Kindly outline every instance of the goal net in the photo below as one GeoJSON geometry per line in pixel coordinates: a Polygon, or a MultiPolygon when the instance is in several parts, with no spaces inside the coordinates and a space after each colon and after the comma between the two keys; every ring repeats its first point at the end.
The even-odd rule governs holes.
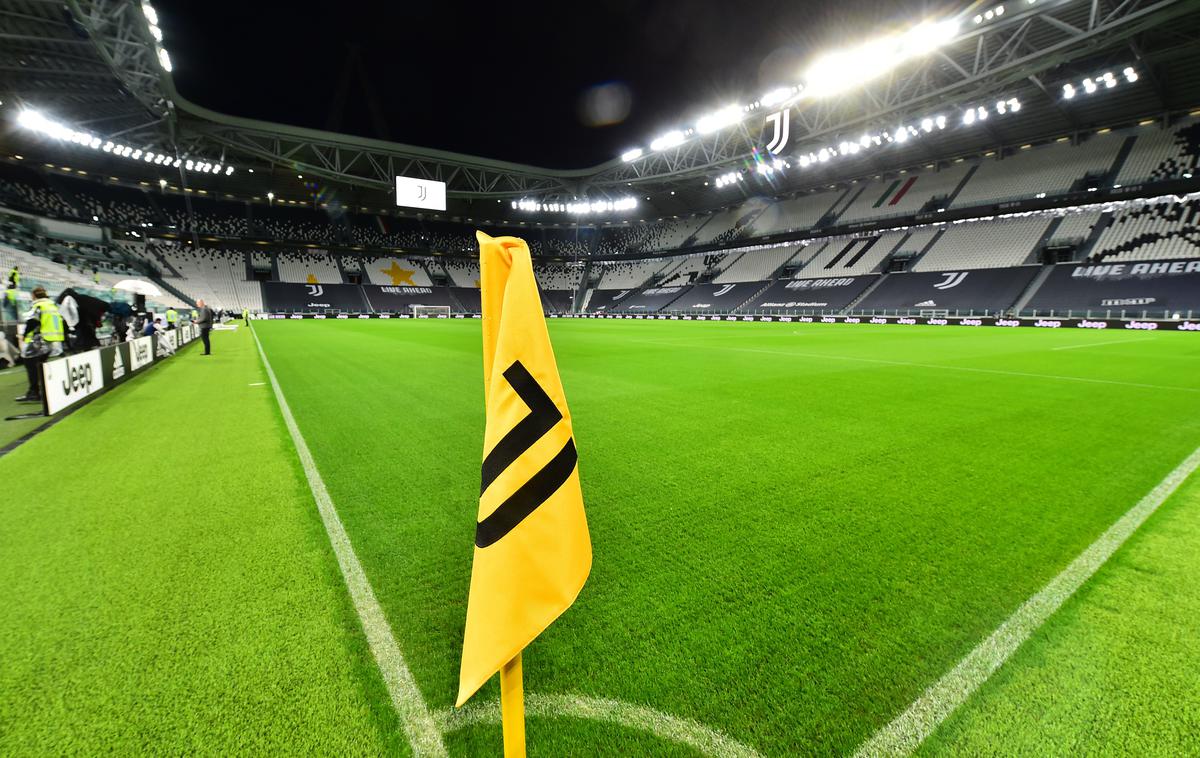
{"type": "Polygon", "coordinates": [[[450,306],[442,305],[433,306],[427,305],[411,305],[413,318],[449,318],[451,311],[450,306]]]}

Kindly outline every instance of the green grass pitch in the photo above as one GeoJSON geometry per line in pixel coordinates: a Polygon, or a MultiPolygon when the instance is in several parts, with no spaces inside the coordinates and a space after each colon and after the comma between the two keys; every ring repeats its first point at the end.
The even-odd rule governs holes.
{"type": "MultiPolygon", "coordinates": [[[[525,652],[526,692],[610,697],[706,725],[767,756],[849,754],[951,667],[1200,445],[1200,340],[1188,334],[830,325],[560,320],[550,327],[574,424],[596,561],[580,600],[525,652]]],[[[0,526],[0,754],[136,752],[407,754],[409,748],[365,642],[253,343],[243,330],[215,335],[213,360],[188,354],[109,394],[0,459],[6,490],[0,526]],[[148,454],[113,456],[113,442],[134,438],[148,454]],[[52,460],[54,476],[27,475],[52,460]]],[[[259,321],[256,331],[427,705],[436,715],[448,712],[455,692],[472,548],[484,421],[478,321],[259,321]]],[[[1200,751],[1200,691],[1200,477],[1193,476],[1035,636],[922,745],[922,754],[1194,754],[1200,751]]],[[[567,717],[531,717],[530,755],[697,755],[693,750],[634,728],[567,717]]],[[[499,727],[477,723],[444,735],[453,756],[499,754],[499,727]]],[[[494,680],[476,698],[495,700],[494,680]]]]}

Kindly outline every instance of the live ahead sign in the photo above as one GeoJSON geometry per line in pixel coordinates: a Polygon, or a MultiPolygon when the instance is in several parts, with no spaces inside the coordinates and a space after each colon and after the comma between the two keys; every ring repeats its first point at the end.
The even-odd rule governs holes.
{"type": "Polygon", "coordinates": [[[160,347],[164,347],[161,337],[170,333],[171,351],[156,353],[153,337],[146,337],[48,361],[43,366],[44,409],[47,415],[53,415],[105,390],[110,389],[142,371],[154,363],[174,354],[175,346],[191,342],[196,336],[195,330],[189,326],[179,330],[160,334],[160,347]]]}

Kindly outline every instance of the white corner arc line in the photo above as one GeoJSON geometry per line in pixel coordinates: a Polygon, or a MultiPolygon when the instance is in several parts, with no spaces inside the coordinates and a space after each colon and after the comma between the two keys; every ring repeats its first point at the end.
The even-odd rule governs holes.
{"type": "Polygon", "coordinates": [[[968,699],[1048,618],[1057,611],[1162,504],[1200,465],[1199,447],[1153,489],[1089,546],[1041,590],[1027,600],[989,636],[981,642],[953,668],[932,685],[903,712],[859,747],[854,757],[909,755],[952,713],[968,699]]]}
{"type": "Polygon", "coordinates": [[[428,709],[360,563],[305,441],[296,423],[256,333],[252,330],[258,350],[284,420],[294,444],[354,606],[360,620],[369,645],[415,756],[447,756],[440,731],[428,709]]]}
{"type": "MultiPolygon", "coordinates": [[[[675,717],[648,707],[611,699],[579,695],[562,695],[526,693],[526,711],[528,715],[540,717],[572,717],[615,724],[624,727],[641,730],[663,739],[686,745],[715,758],[762,758],[758,752],[718,731],[691,720],[675,717]]],[[[449,709],[437,716],[438,727],[445,733],[480,724],[500,724],[500,712],[499,701],[472,703],[459,710],[449,709]]]]}

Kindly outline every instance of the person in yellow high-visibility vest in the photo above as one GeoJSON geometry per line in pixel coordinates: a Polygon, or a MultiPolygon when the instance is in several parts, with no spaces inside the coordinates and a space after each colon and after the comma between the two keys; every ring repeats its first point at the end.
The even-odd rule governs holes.
{"type": "Polygon", "coordinates": [[[48,359],[62,355],[65,336],[65,327],[57,305],[48,297],[44,288],[38,286],[32,291],[33,301],[31,307],[23,316],[24,323],[20,325],[22,353],[29,382],[27,393],[16,400],[23,402],[42,402],[40,377],[42,364],[48,359]]]}
{"type": "Polygon", "coordinates": [[[18,265],[14,265],[10,272],[8,279],[9,287],[20,288],[20,274],[18,265]]]}
{"type": "Polygon", "coordinates": [[[243,313],[244,325],[249,327],[249,312],[248,308],[243,307],[243,313]]]}
{"type": "Polygon", "coordinates": [[[178,312],[173,307],[169,307],[165,313],[167,324],[167,330],[175,330],[178,319],[178,312]]]}

